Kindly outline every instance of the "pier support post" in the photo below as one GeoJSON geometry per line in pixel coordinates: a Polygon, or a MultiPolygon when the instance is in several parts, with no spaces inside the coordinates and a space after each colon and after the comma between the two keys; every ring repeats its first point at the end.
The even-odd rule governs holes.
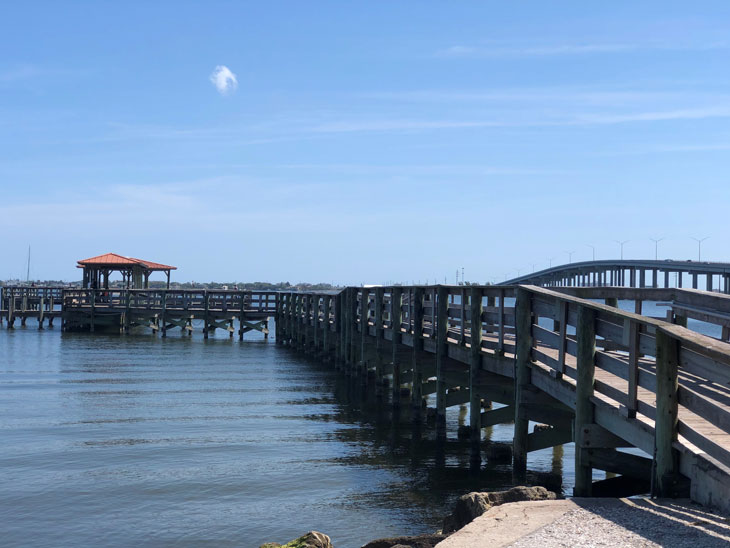
{"type": "Polygon", "coordinates": [[[595,311],[584,306],[579,306],[577,314],[577,325],[576,329],[577,347],[577,372],[575,422],[575,481],[574,496],[587,497],[592,495],[592,467],[586,463],[584,457],[584,436],[587,425],[594,423],[594,408],[591,399],[594,390],[595,368],[595,311]]]}
{"type": "Polygon", "coordinates": [[[522,474],[526,471],[528,442],[528,433],[529,421],[523,405],[523,392],[530,383],[531,379],[531,368],[530,370],[532,342],[532,297],[530,292],[526,289],[519,287],[516,291],[515,317],[516,337],[515,386],[515,417],[513,447],[513,461],[514,471],[518,474],[522,474]]]}
{"type": "Polygon", "coordinates": [[[448,333],[448,299],[449,291],[447,287],[439,285],[437,295],[437,341],[436,364],[437,389],[436,400],[437,424],[437,436],[445,439],[446,433],[445,423],[446,421],[446,383],[444,377],[445,369],[448,353],[447,341],[448,333]]]}
{"type": "Polygon", "coordinates": [[[350,288],[349,297],[349,323],[350,336],[349,353],[349,361],[351,370],[356,373],[358,368],[357,351],[358,317],[358,289],[354,287],[350,288]]]}
{"type": "Polygon", "coordinates": [[[477,389],[482,357],[481,347],[482,337],[482,289],[472,285],[469,297],[470,301],[470,381],[469,389],[470,399],[470,429],[472,442],[476,442],[480,441],[481,435],[481,399],[477,389]]]}
{"type": "Polygon", "coordinates": [[[383,312],[384,290],[381,286],[375,289],[374,317],[375,331],[375,360],[376,382],[376,396],[381,397],[383,393],[383,383],[384,379],[383,372],[383,358],[382,354],[383,348],[383,312]]]}
{"type": "Polygon", "coordinates": [[[360,291],[360,315],[359,319],[360,331],[360,358],[359,360],[360,372],[363,376],[362,381],[366,382],[368,373],[367,352],[367,341],[369,325],[369,290],[364,287],[360,291]]]}
{"type": "MultiPolygon", "coordinates": [[[[282,345],[283,332],[282,334],[283,328],[282,321],[283,317],[282,310],[283,309],[282,302],[282,294],[277,292],[276,297],[275,306],[276,310],[275,317],[275,345],[282,345]]],[[[243,297],[241,297],[241,302],[243,303],[243,297]]],[[[242,304],[240,309],[243,309],[243,304],[242,304]]],[[[241,320],[243,315],[241,314],[241,320]]],[[[242,335],[241,338],[242,341],[242,335]]]]}
{"type": "Polygon", "coordinates": [[[335,296],[335,325],[336,347],[336,367],[340,367],[344,363],[345,347],[344,311],[344,297],[342,291],[335,296]]]}
{"type": "Polygon", "coordinates": [[[400,404],[400,390],[401,384],[400,365],[398,356],[398,352],[402,337],[401,327],[402,319],[402,287],[393,287],[391,295],[390,314],[391,318],[392,338],[392,365],[393,369],[392,390],[392,405],[398,407],[400,404]]]}
{"type": "Polygon", "coordinates": [[[90,332],[95,332],[95,304],[96,290],[92,289],[90,292],[91,307],[90,316],[90,332]]]}
{"type": "Polygon", "coordinates": [[[343,323],[342,328],[344,336],[343,359],[343,363],[345,368],[349,373],[351,362],[352,330],[352,323],[351,296],[353,289],[349,287],[346,287],[342,298],[343,304],[343,323]]]}
{"type": "Polygon", "coordinates": [[[331,317],[330,313],[332,300],[330,295],[326,294],[323,297],[323,309],[322,354],[325,360],[329,361],[331,358],[331,346],[330,342],[331,334],[330,323],[331,317]]]}
{"type": "Polygon", "coordinates": [[[161,337],[164,338],[166,337],[167,323],[166,311],[167,295],[167,291],[162,289],[161,294],[162,305],[161,320],[161,328],[160,326],[161,333],[161,337]]]}
{"type": "Polygon", "coordinates": [[[418,420],[421,415],[423,399],[423,380],[422,355],[424,346],[423,337],[423,328],[424,312],[423,308],[424,290],[422,287],[415,287],[412,293],[413,301],[413,323],[412,334],[413,338],[412,355],[412,381],[411,402],[414,414],[414,419],[418,420]]]}
{"type": "Polygon", "coordinates": [[[313,304],[312,309],[313,337],[313,353],[316,357],[320,354],[321,338],[320,331],[324,322],[320,322],[320,295],[312,295],[313,304]]]}
{"type": "Polygon", "coordinates": [[[312,339],[310,328],[310,318],[313,316],[312,311],[312,295],[303,295],[303,314],[302,318],[303,336],[303,349],[305,353],[309,353],[311,349],[312,339]]]}
{"type": "Polygon", "coordinates": [[[44,298],[42,295],[39,300],[38,313],[38,328],[39,330],[43,330],[44,311],[44,298]]]}
{"type": "Polygon", "coordinates": [[[204,292],[204,326],[203,331],[204,339],[208,339],[209,335],[209,295],[207,289],[204,292]]]}
{"type": "Polygon", "coordinates": [[[656,408],[655,436],[656,458],[656,483],[659,496],[671,496],[678,469],[678,455],[672,444],[677,440],[678,430],[678,402],[677,398],[678,384],[678,341],[669,335],[658,329],[656,333],[656,377],[657,385],[656,408]]]}

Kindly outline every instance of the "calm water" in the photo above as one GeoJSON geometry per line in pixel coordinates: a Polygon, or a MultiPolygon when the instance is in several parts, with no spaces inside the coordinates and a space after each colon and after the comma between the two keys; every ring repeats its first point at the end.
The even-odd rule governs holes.
{"type": "MultiPolygon", "coordinates": [[[[380,536],[435,531],[456,497],[470,490],[505,487],[514,484],[510,467],[483,462],[479,468],[469,467],[469,447],[455,439],[460,410],[449,411],[449,441],[437,444],[432,427],[413,428],[408,414],[393,417],[389,407],[363,396],[363,388],[333,369],[260,339],[232,340],[222,336],[204,342],[199,330],[189,339],[172,332],[166,340],[145,334],[125,336],[60,333],[59,328],[39,332],[29,320],[28,328],[0,329],[0,541],[3,546],[257,546],[266,541],[287,541],[313,528],[328,533],[338,548],[353,548],[380,536]]],[[[530,454],[531,470],[561,472],[561,454],[547,450],[530,454]]],[[[491,440],[511,440],[511,425],[489,430],[491,440]]],[[[568,464],[563,487],[569,492],[572,469],[568,464]]],[[[572,448],[566,445],[564,459],[572,461],[572,448]]]]}

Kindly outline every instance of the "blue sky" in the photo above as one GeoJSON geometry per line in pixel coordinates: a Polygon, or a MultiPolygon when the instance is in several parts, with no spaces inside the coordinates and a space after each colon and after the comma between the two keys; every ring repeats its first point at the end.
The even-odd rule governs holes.
{"type": "Polygon", "coordinates": [[[727,233],[730,198],[730,2],[176,2],[27,2],[3,6],[0,27],[0,279],[24,274],[28,244],[33,248],[32,277],[76,279],[75,260],[111,251],[177,265],[176,279],[365,282],[454,280],[455,268],[464,266],[467,280],[495,281],[562,262],[590,259],[594,244],[597,258],[617,258],[622,239],[626,258],[654,257],[653,238],[665,237],[659,248],[660,258],[697,258],[697,244],[690,237],[705,237],[702,259],[730,261],[727,233]],[[209,77],[221,65],[236,77],[237,88],[221,94],[209,77]]]}

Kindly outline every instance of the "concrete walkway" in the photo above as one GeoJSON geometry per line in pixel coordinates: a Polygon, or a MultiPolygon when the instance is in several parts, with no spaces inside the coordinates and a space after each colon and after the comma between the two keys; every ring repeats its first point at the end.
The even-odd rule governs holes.
{"type": "Polygon", "coordinates": [[[437,548],[496,548],[509,546],[517,548],[554,547],[614,547],[618,546],[717,548],[730,546],[730,519],[684,500],[660,499],[576,499],[511,503],[495,507],[437,545],[437,548]]]}

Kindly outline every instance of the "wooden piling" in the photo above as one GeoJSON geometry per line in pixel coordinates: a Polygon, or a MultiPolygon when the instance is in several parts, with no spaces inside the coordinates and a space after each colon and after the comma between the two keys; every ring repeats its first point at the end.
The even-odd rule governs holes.
{"type": "Polygon", "coordinates": [[[595,376],[595,314],[593,310],[583,306],[579,306],[577,316],[576,336],[577,342],[577,370],[576,393],[575,425],[574,429],[576,445],[575,454],[575,481],[574,496],[592,496],[592,467],[585,462],[584,446],[585,448],[584,438],[587,426],[594,423],[594,408],[591,399],[593,395],[595,376]]]}
{"type": "Polygon", "coordinates": [[[376,395],[380,397],[383,392],[383,383],[384,379],[383,368],[383,356],[382,356],[384,340],[383,336],[384,332],[383,327],[384,291],[384,287],[377,287],[375,290],[374,315],[375,335],[375,363],[376,385],[376,395]]]}
{"type": "Polygon", "coordinates": [[[673,446],[677,439],[678,431],[678,402],[677,398],[679,353],[678,341],[666,333],[658,329],[656,333],[656,378],[657,384],[656,407],[655,435],[656,459],[656,482],[658,494],[662,496],[670,496],[673,484],[678,472],[678,455],[673,446]]]}
{"type": "Polygon", "coordinates": [[[391,293],[390,313],[392,325],[392,366],[393,370],[392,387],[392,404],[396,407],[400,405],[400,389],[401,385],[400,364],[398,356],[398,352],[402,337],[401,327],[402,319],[402,291],[401,287],[393,287],[391,293]]]}
{"type": "Polygon", "coordinates": [[[444,377],[444,372],[448,355],[447,336],[448,338],[448,296],[449,292],[447,287],[439,285],[437,293],[437,340],[436,363],[437,390],[436,397],[437,427],[437,434],[441,437],[445,437],[446,391],[446,383],[444,377]]]}
{"type": "Polygon", "coordinates": [[[424,344],[423,341],[423,332],[424,310],[423,306],[424,290],[422,287],[415,287],[412,293],[413,302],[412,307],[413,312],[412,333],[412,381],[411,402],[414,412],[414,418],[420,416],[422,407],[423,397],[423,377],[422,356],[424,344]]]}
{"type": "Polygon", "coordinates": [[[472,285],[469,296],[470,304],[470,382],[469,386],[470,402],[470,426],[472,441],[479,440],[481,436],[481,399],[477,389],[481,364],[482,354],[481,350],[482,336],[482,289],[472,285]]]}
{"type": "Polygon", "coordinates": [[[516,338],[515,383],[515,419],[513,445],[513,464],[515,472],[520,474],[525,472],[527,463],[528,437],[529,420],[523,404],[523,392],[529,384],[531,379],[530,365],[531,361],[531,351],[533,343],[532,330],[532,300],[530,292],[518,286],[516,293],[515,316],[516,338]]]}

